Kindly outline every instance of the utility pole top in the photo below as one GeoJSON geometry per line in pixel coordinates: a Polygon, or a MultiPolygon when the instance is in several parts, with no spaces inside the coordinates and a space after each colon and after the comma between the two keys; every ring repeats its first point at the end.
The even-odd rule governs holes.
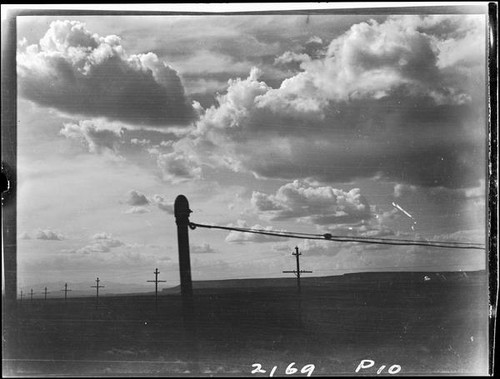
{"type": "Polygon", "coordinates": [[[97,277],[96,281],[97,285],[95,286],[91,286],[91,288],[103,288],[104,286],[99,285],[100,279],[97,277]]]}
{"type": "Polygon", "coordinates": [[[189,224],[189,216],[192,212],[189,207],[189,203],[187,199],[184,195],[178,195],[174,203],[174,214],[176,218],[176,223],[179,225],[184,225],[189,224]]]}

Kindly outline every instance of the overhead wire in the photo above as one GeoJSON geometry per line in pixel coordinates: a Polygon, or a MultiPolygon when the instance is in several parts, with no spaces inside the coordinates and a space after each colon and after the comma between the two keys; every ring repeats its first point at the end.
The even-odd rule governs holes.
{"type": "Polygon", "coordinates": [[[249,233],[288,238],[316,240],[323,240],[337,242],[351,242],[403,246],[422,246],[444,248],[467,249],[474,249],[485,250],[484,245],[477,243],[467,243],[447,241],[423,240],[415,240],[373,237],[365,237],[345,236],[333,235],[329,233],[319,234],[296,232],[278,231],[274,231],[259,229],[214,225],[201,224],[190,222],[189,227],[193,230],[197,228],[204,228],[234,231],[244,233],[249,233]]]}

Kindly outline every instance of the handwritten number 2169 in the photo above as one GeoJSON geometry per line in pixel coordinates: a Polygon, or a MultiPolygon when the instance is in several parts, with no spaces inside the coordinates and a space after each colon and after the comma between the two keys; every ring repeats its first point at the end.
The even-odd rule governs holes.
{"type": "MultiPolygon", "coordinates": [[[[303,366],[299,373],[301,373],[305,374],[309,377],[311,376],[315,368],[314,364],[306,364],[308,365],[303,366]]],[[[285,371],[286,376],[287,375],[292,375],[298,372],[299,371],[297,368],[293,367],[295,364],[295,362],[291,362],[287,367],[285,371]]],[[[262,365],[258,363],[256,363],[251,366],[254,368],[251,373],[253,374],[257,374],[261,373],[262,374],[266,373],[266,371],[262,369],[262,365]]],[[[270,372],[269,376],[272,377],[277,369],[277,366],[274,366],[270,372]]]]}

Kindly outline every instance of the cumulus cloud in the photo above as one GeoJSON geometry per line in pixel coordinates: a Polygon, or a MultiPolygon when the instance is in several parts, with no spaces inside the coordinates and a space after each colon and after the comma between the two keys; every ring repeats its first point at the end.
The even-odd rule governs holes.
{"type": "Polygon", "coordinates": [[[193,254],[209,254],[216,253],[216,252],[208,243],[204,243],[200,245],[192,245],[190,248],[190,252],[193,254]]]}
{"type": "MultiPolygon", "coordinates": [[[[185,147],[190,143],[188,139],[183,140],[171,133],[163,133],[151,130],[130,130],[123,127],[123,125],[110,123],[99,120],[84,120],[77,123],[65,123],[59,134],[80,143],[91,153],[105,155],[114,160],[125,161],[145,167],[151,170],[159,170],[164,180],[176,183],[199,178],[201,174],[201,162],[185,147]],[[154,137],[159,144],[152,145],[150,140],[145,138],[141,139],[133,137],[137,135],[154,137]]],[[[141,200],[129,198],[127,202],[141,200]]]]}
{"type": "MultiPolygon", "coordinates": [[[[274,236],[234,231],[230,231],[230,233],[226,236],[225,241],[229,243],[236,243],[240,244],[245,243],[260,243],[282,241],[287,238],[274,236]]],[[[252,229],[264,230],[268,232],[279,232],[279,231],[270,226],[264,227],[258,224],[254,224],[256,225],[251,226],[252,229]]],[[[232,227],[245,228],[249,228],[245,220],[237,220],[236,224],[229,224],[228,226],[232,227]]]]}
{"type": "Polygon", "coordinates": [[[277,58],[275,60],[275,64],[287,65],[291,63],[298,63],[307,62],[311,60],[311,58],[308,54],[302,53],[296,53],[288,51],[283,54],[277,58]]]}
{"type": "Polygon", "coordinates": [[[176,71],[153,53],[128,55],[123,48],[120,37],[114,35],[100,36],[86,29],[86,25],[78,21],[58,21],[51,23],[44,37],[36,44],[28,46],[20,46],[17,56],[17,69],[20,95],[41,105],[56,108],[67,113],[93,117],[100,116],[129,123],[135,125],[153,125],[157,126],[184,125],[192,121],[195,116],[192,106],[187,101],[182,83],[176,71]]]}
{"type": "MultiPolygon", "coordinates": [[[[412,23],[408,24],[409,17],[391,17],[381,24],[374,20],[353,25],[345,34],[331,41],[326,56],[322,59],[309,59],[307,54],[300,55],[287,53],[280,57],[281,61],[299,60],[304,71],[284,81],[278,89],[271,89],[259,99],[257,103],[277,109],[285,109],[291,101],[296,109],[303,101],[313,101],[319,110],[324,110],[327,103],[323,100],[339,102],[353,99],[368,98],[379,99],[389,95],[393,90],[403,86],[411,94],[428,95],[438,103],[460,104],[469,101],[470,97],[461,87],[461,83],[443,85],[442,78],[446,74],[441,72],[438,63],[440,55],[439,46],[436,40],[418,27],[425,22],[425,18],[416,17],[412,18],[412,23]]],[[[470,25],[476,28],[480,25],[470,25]]]]}
{"type": "Polygon", "coordinates": [[[149,201],[144,194],[138,192],[134,190],[132,190],[128,192],[127,196],[126,203],[132,206],[139,206],[148,205],[149,201]]]}
{"type": "Polygon", "coordinates": [[[82,248],[69,250],[68,252],[72,253],[81,254],[104,253],[110,252],[113,248],[120,247],[125,245],[125,243],[113,237],[112,235],[105,232],[100,232],[102,233],[97,233],[91,237],[91,242],[82,248]]]}
{"type": "Polygon", "coordinates": [[[417,186],[398,183],[394,186],[394,197],[397,198],[412,196],[419,193],[437,200],[441,199],[454,200],[463,200],[481,198],[485,198],[485,191],[484,180],[479,180],[479,186],[462,189],[461,188],[457,189],[443,187],[441,186],[429,188],[424,188],[417,186]]]}
{"type": "Polygon", "coordinates": [[[341,250],[341,246],[337,244],[330,241],[312,240],[305,240],[295,245],[288,243],[284,243],[276,244],[273,248],[277,251],[282,252],[287,254],[285,255],[290,255],[295,252],[295,247],[298,247],[300,252],[304,258],[311,256],[329,256],[333,257],[337,255],[341,250]]]}
{"type": "Polygon", "coordinates": [[[270,87],[265,83],[258,80],[262,72],[255,67],[251,69],[248,79],[242,80],[239,78],[229,80],[227,92],[217,97],[219,106],[213,106],[206,110],[203,122],[198,124],[199,133],[210,129],[218,128],[223,129],[235,129],[243,127],[243,122],[250,114],[257,96],[262,95],[269,91],[270,87]]]}
{"type": "Polygon", "coordinates": [[[158,194],[154,194],[156,195],[153,195],[153,201],[157,206],[160,210],[167,212],[169,214],[174,214],[173,202],[170,202],[166,200],[164,196],[158,194]]]}
{"type": "Polygon", "coordinates": [[[19,239],[27,240],[31,239],[31,235],[30,237],[29,233],[25,232],[23,232],[19,235],[19,239]]]}
{"type": "Polygon", "coordinates": [[[332,257],[338,254],[340,250],[338,246],[335,246],[335,244],[329,241],[305,240],[298,245],[299,249],[305,257],[310,256],[318,256],[323,255],[332,256],[332,257]]]}
{"type": "Polygon", "coordinates": [[[353,224],[365,220],[369,220],[372,216],[371,209],[365,198],[361,194],[358,187],[347,192],[327,186],[319,187],[311,186],[299,180],[295,180],[291,183],[286,184],[279,188],[275,194],[269,195],[256,191],[252,193],[251,203],[256,211],[267,216],[272,220],[282,220],[293,219],[312,222],[317,225],[342,224],[353,224]]]}
{"type": "MultiPolygon", "coordinates": [[[[217,103],[206,110],[196,125],[193,159],[200,162],[203,156],[207,161],[239,171],[249,171],[261,177],[289,179],[310,178],[326,182],[347,182],[360,178],[376,178],[432,187],[464,188],[475,185],[483,172],[481,165],[484,160],[484,115],[481,111],[484,107],[484,29],[480,18],[473,17],[457,32],[438,33],[450,20],[461,20],[461,16],[434,17],[389,17],[385,22],[371,21],[353,25],[347,32],[331,41],[324,56],[306,58],[306,53],[286,53],[277,60],[300,61],[300,72],[282,82],[278,88],[272,88],[260,79],[262,72],[254,68],[246,79],[229,80],[226,93],[217,97],[217,103]],[[461,47],[461,59],[443,59],[452,52],[449,46],[469,46],[468,53],[461,47]],[[196,156],[196,152],[202,145],[204,151],[196,156]]],[[[455,21],[450,24],[457,29],[460,22],[455,21]]]]}
{"type": "Polygon", "coordinates": [[[151,141],[147,139],[144,139],[140,140],[136,138],[132,138],[130,141],[131,145],[132,144],[143,146],[147,146],[151,144],[151,141]]]}
{"type": "Polygon", "coordinates": [[[201,164],[198,159],[186,153],[182,150],[177,149],[171,145],[168,152],[164,152],[157,150],[150,150],[151,154],[156,157],[157,165],[161,172],[163,180],[175,183],[179,183],[200,178],[202,173],[201,164]]]}
{"type": "Polygon", "coordinates": [[[39,229],[41,230],[37,230],[35,234],[35,238],[41,240],[48,240],[59,241],[63,239],[62,235],[51,230],[45,229],[47,230],[43,230],[39,229]]]}
{"type": "Polygon", "coordinates": [[[99,154],[109,152],[117,154],[121,142],[122,132],[118,130],[113,130],[105,127],[101,124],[90,120],[84,120],[77,123],[65,123],[63,128],[60,130],[60,134],[70,139],[77,140],[87,146],[89,152],[99,154]]]}
{"type": "MultiPolygon", "coordinates": [[[[397,16],[357,23],[330,41],[315,36],[295,51],[273,50],[278,62],[297,64],[296,73],[276,86],[261,69],[252,68],[248,77],[228,80],[226,93],[217,94],[215,104],[203,109],[200,104],[188,105],[198,118],[195,131],[159,142],[145,135],[132,137],[123,145],[123,130],[85,123],[67,124],[61,133],[67,137],[82,140],[91,151],[122,153],[126,145],[149,152],[149,157],[165,181],[176,183],[201,178],[203,165],[252,173],[259,178],[312,179],[325,183],[350,182],[363,177],[412,185],[461,189],[475,186],[484,175],[485,138],[484,95],[485,30],[482,16],[443,15],[439,16],[397,16]]],[[[126,55],[117,36],[103,37],[90,33],[81,22],[54,22],[38,45],[20,47],[18,58],[20,92],[40,103],[53,101],[54,96],[66,99],[59,108],[68,111],[71,105],[92,116],[99,115],[124,121],[139,120],[138,107],[150,116],[149,124],[173,125],[174,116],[158,116],[156,109],[158,96],[147,96],[150,88],[175,88],[167,94],[183,94],[178,76],[153,54],[126,55]],[[126,98],[119,107],[127,108],[123,114],[115,109],[117,92],[126,98]],[[53,84],[49,97],[44,93],[48,77],[53,84]],[[135,87],[140,81],[150,83],[148,90],[135,87]],[[104,100],[106,113],[95,104],[98,100],[104,100]],[[153,98],[152,110],[141,104],[153,98]],[[132,93],[142,95],[138,103],[132,93]],[[67,86],[70,77],[75,86],[67,86]],[[124,86],[117,91],[116,82],[124,86]],[[60,69],[66,75],[56,75],[60,69]]],[[[184,108],[163,106],[165,112],[184,108]]]]}
{"type": "Polygon", "coordinates": [[[149,209],[142,206],[134,206],[123,212],[126,214],[139,214],[150,213],[151,211],[149,209]]]}

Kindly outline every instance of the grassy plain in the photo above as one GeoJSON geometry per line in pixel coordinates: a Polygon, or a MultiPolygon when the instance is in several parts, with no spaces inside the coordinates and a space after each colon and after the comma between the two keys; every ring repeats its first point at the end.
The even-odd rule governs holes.
{"type": "Polygon", "coordinates": [[[18,306],[14,323],[4,335],[3,368],[4,376],[220,376],[269,376],[274,366],[274,376],[306,376],[299,370],[306,364],[315,364],[312,376],[374,374],[384,364],[383,375],[393,365],[400,365],[399,375],[432,374],[486,374],[488,349],[488,293],[487,278],[484,272],[465,273],[371,273],[303,279],[300,297],[292,279],[241,281],[226,281],[195,283],[192,323],[188,328],[183,321],[182,300],[176,290],[166,291],[159,296],[158,312],[155,308],[154,295],[101,296],[97,308],[94,298],[52,299],[23,300],[18,306]],[[355,374],[356,367],[363,359],[375,361],[374,366],[355,374]],[[285,370],[292,362],[299,371],[291,375],[285,375],[285,370]],[[258,362],[265,373],[252,373],[258,362]]]}

